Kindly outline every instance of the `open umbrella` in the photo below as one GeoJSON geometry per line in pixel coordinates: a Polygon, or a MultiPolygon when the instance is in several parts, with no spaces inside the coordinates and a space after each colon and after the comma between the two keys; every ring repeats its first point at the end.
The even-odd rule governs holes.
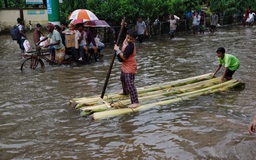
{"type": "Polygon", "coordinates": [[[98,19],[94,13],[89,10],[85,9],[76,9],[78,10],[74,10],[68,17],[70,20],[77,19],[82,19],[86,21],[94,20],[98,20],[98,19]]]}
{"type": "Polygon", "coordinates": [[[73,19],[70,23],[75,25],[78,24],[82,24],[86,22],[86,20],[82,19],[73,19]]]}
{"type": "Polygon", "coordinates": [[[87,27],[110,27],[110,26],[106,21],[102,20],[90,20],[92,21],[87,21],[84,26],[87,27]]]}

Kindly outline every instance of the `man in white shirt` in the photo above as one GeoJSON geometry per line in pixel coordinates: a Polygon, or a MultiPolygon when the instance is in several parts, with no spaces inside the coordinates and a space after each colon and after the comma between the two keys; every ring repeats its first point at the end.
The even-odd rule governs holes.
{"type": "Polygon", "coordinates": [[[142,43],[144,38],[144,34],[147,34],[146,24],[145,23],[142,19],[142,17],[139,17],[137,22],[136,25],[136,31],[137,29],[139,43],[142,43]]]}

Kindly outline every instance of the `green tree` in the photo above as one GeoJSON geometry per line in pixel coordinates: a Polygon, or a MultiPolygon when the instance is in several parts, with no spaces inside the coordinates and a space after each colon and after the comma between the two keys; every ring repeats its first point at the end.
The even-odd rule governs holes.
{"type": "MultiPolygon", "coordinates": [[[[201,10],[201,7],[204,6],[208,7],[212,10],[218,11],[219,13],[228,15],[238,14],[242,14],[250,6],[252,10],[256,11],[256,0],[199,0],[195,1],[185,0],[131,0],[63,0],[63,3],[60,4],[61,20],[68,20],[68,15],[74,10],[80,8],[84,8],[93,11],[99,19],[103,19],[109,22],[120,22],[124,15],[127,17],[129,22],[135,22],[139,16],[153,20],[157,17],[167,15],[173,13],[179,16],[179,17],[183,17],[187,11],[193,10],[197,11],[201,10]]],[[[25,0],[0,0],[0,8],[18,8],[31,7],[31,5],[26,5],[25,0]]],[[[46,4],[46,0],[43,0],[44,4],[46,4]]]]}
{"type": "Polygon", "coordinates": [[[214,10],[218,12],[232,15],[233,14],[243,14],[244,11],[245,13],[246,8],[251,7],[251,9],[255,11],[256,7],[256,0],[221,0],[215,1],[217,0],[211,0],[210,2],[210,6],[209,6],[211,10],[214,10]]]}

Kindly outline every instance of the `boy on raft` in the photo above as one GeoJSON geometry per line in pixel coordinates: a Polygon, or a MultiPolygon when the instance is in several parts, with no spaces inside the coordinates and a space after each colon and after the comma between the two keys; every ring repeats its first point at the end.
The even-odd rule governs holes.
{"type": "Polygon", "coordinates": [[[233,75],[237,69],[238,69],[240,65],[240,61],[234,56],[230,54],[226,54],[225,52],[225,48],[221,47],[219,48],[218,48],[216,52],[218,57],[219,65],[214,74],[214,76],[216,75],[219,70],[222,66],[222,64],[225,64],[225,69],[220,81],[220,83],[223,83],[224,79],[229,80],[231,80],[233,75]]]}

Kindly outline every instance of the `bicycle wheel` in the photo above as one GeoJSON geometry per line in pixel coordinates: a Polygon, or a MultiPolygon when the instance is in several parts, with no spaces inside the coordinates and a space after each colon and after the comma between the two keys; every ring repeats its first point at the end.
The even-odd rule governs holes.
{"type": "Polygon", "coordinates": [[[23,71],[31,69],[35,69],[38,65],[42,68],[44,67],[44,64],[42,60],[41,59],[31,58],[27,58],[21,65],[21,71],[23,71]]]}

